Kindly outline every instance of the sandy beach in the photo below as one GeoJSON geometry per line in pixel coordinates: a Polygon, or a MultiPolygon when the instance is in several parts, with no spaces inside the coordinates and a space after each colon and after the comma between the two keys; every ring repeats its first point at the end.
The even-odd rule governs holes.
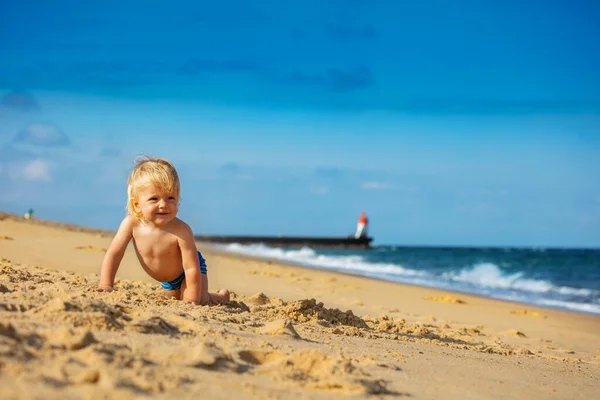
{"type": "Polygon", "coordinates": [[[2,399],[47,398],[220,398],[263,399],[354,397],[442,399],[593,399],[600,393],[600,317],[375,280],[357,276],[282,264],[275,261],[232,254],[197,243],[208,261],[210,290],[227,287],[233,294],[231,303],[219,306],[196,306],[162,298],[160,285],[146,275],[129,247],[117,275],[116,291],[109,293],[95,292],[101,261],[112,236],[110,232],[43,221],[26,221],[14,215],[0,213],[0,390],[2,399]]]}

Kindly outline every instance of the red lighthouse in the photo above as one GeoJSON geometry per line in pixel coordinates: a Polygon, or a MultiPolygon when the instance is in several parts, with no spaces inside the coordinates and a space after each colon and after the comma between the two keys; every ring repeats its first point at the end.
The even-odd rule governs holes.
{"type": "Polygon", "coordinates": [[[368,233],[368,220],[365,212],[362,212],[358,220],[356,233],[355,234],[355,238],[357,239],[367,237],[368,233]]]}

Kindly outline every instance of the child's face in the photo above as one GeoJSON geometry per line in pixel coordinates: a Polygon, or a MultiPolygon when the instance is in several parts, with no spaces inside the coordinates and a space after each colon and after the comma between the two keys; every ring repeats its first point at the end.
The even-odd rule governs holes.
{"type": "Polygon", "coordinates": [[[152,186],[148,186],[137,190],[137,201],[134,203],[135,211],[142,214],[143,220],[157,226],[164,226],[176,217],[178,210],[178,199],[176,194],[163,191],[159,188],[152,186]]]}

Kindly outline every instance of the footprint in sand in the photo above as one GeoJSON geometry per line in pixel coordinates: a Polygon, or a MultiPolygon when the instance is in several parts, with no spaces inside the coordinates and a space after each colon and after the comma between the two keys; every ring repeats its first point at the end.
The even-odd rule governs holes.
{"type": "Polygon", "coordinates": [[[430,296],[423,299],[427,300],[447,303],[454,304],[466,304],[466,302],[453,296],[448,295],[445,295],[441,296],[430,296]]]}
{"type": "Polygon", "coordinates": [[[85,246],[76,246],[75,249],[81,250],[92,251],[101,252],[105,252],[107,251],[106,248],[93,246],[91,245],[87,245],[85,246]]]}
{"type": "Polygon", "coordinates": [[[11,237],[6,235],[0,235],[0,239],[5,240],[15,240],[11,237]]]}
{"type": "Polygon", "coordinates": [[[523,310],[518,310],[514,311],[511,311],[511,314],[525,316],[533,317],[538,318],[546,318],[548,317],[543,314],[535,311],[523,310]]]}

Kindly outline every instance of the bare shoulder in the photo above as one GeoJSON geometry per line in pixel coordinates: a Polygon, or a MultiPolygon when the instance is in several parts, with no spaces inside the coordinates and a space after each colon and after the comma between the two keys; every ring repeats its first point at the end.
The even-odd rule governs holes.
{"type": "Polygon", "coordinates": [[[193,237],[193,233],[191,227],[185,222],[178,218],[175,218],[172,222],[172,232],[176,235],[183,238],[188,238],[193,237]]]}
{"type": "Polygon", "coordinates": [[[134,218],[131,216],[127,215],[122,221],[119,227],[119,231],[126,232],[131,232],[135,227],[138,221],[134,218]]]}
{"type": "Polygon", "coordinates": [[[109,248],[109,252],[117,252],[119,253],[124,251],[127,245],[133,236],[133,222],[130,217],[125,217],[121,223],[113,239],[109,248]]]}
{"type": "Polygon", "coordinates": [[[127,232],[131,234],[132,234],[142,225],[141,221],[132,216],[128,215],[122,220],[120,227],[119,225],[119,231],[127,232]]]}

